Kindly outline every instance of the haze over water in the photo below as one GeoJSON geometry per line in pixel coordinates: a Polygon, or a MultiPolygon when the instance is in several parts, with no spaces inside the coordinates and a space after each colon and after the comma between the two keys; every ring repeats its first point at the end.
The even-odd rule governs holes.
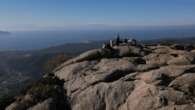
{"type": "Polygon", "coordinates": [[[171,27],[147,27],[141,28],[121,29],[106,29],[80,30],[70,30],[62,31],[64,30],[46,31],[21,31],[11,32],[11,34],[7,35],[0,35],[0,49],[1,51],[10,50],[24,50],[39,49],[62,44],[67,43],[76,43],[80,42],[97,41],[107,40],[115,38],[117,33],[121,33],[120,34],[122,37],[135,38],[139,40],[150,40],[164,38],[168,38],[191,37],[195,37],[195,26],[175,26],[171,27]]]}

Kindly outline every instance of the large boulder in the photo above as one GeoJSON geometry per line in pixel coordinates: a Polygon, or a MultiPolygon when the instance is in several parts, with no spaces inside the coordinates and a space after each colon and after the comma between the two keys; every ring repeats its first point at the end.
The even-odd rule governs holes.
{"type": "Polygon", "coordinates": [[[117,110],[122,103],[125,102],[127,96],[130,94],[134,87],[134,85],[132,82],[116,81],[118,82],[108,83],[100,83],[93,86],[91,86],[84,90],[74,95],[71,99],[72,106],[72,110],[110,110],[117,110]]]}
{"type": "Polygon", "coordinates": [[[174,88],[178,90],[184,91],[186,93],[190,94],[195,95],[195,73],[188,73],[186,74],[185,74],[177,78],[173,81],[171,82],[169,86],[174,88]]]}
{"type": "Polygon", "coordinates": [[[154,53],[161,54],[166,54],[172,51],[173,51],[169,46],[165,46],[160,45],[152,47],[154,53]]]}
{"type": "Polygon", "coordinates": [[[146,59],[146,64],[150,64],[162,66],[165,65],[167,65],[167,62],[171,60],[171,59],[175,59],[174,58],[173,56],[168,54],[163,54],[154,53],[150,54],[144,57],[145,61],[146,59]]]}
{"type": "Polygon", "coordinates": [[[127,99],[123,105],[121,105],[119,110],[155,110],[160,107],[165,105],[167,103],[162,102],[158,96],[158,92],[159,92],[158,88],[152,85],[146,84],[145,82],[141,81],[137,81],[135,82],[136,86],[135,84],[136,87],[135,88],[132,92],[127,98],[127,99]]]}
{"type": "Polygon", "coordinates": [[[164,98],[165,102],[166,100],[167,105],[168,105],[177,104],[175,105],[190,104],[191,103],[191,99],[190,99],[189,95],[185,94],[184,92],[180,91],[170,88],[165,88],[167,89],[163,89],[159,91],[159,96],[163,98],[164,98]]]}
{"type": "Polygon", "coordinates": [[[69,65],[58,71],[56,71],[55,75],[61,79],[64,79],[62,80],[66,81],[65,86],[66,89],[67,87],[68,93],[70,93],[80,90],[89,86],[90,85],[100,82],[112,82],[117,80],[126,75],[131,73],[132,72],[136,71],[136,69],[135,65],[130,62],[124,58],[125,59],[120,59],[116,58],[114,59],[103,59],[99,61],[87,61],[73,64],[69,65]]]}
{"type": "Polygon", "coordinates": [[[167,64],[181,65],[187,65],[195,63],[194,62],[194,58],[190,56],[179,56],[179,57],[172,59],[166,63],[169,63],[167,64]]]}
{"type": "Polygon", "coordinates": [[[75,58],[69,60],[65,62],[54,70],[55,71],[59,70],[65,66],[71,64],[84,61],[96,60],[104,58],[109,58],[113,56],[113,51],[109,49],[92,49],[94,50],[90,50],[86,52],[84,52],[84,53],[80,55],[75,58]]]}

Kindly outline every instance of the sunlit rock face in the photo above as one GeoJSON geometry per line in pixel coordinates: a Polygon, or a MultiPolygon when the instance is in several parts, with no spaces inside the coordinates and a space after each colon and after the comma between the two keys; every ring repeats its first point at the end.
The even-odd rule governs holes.
{"type": "MultiPolygon", "coordinates": [[[[63,89],[65,93],[63,97],[67,99],[60,103],[67,105],[62,109],[67,110],[69,109],[74,110],[195,110],[195,62],[194,58],[195,58],[194,48],[187,49],[173,45],[166,46],[166,45],[147,46],[143,45],[141,46],[123,45],[121,46],[117,46],[112,49],[99,49],[91,50],[83,54],[64,63],[54,70],[54,77],[58,77],[58,80],[64,81],[59,90],[63,89]]],[[[33,102],[33,104],[25,105],[25,109],[22,108],[25,103],[32,99],[33,95],[29,95],[32,97],[27,96],[14,102],[5,109],[8,110],[25,110],[26,108],[29,110],[55,110],[56,102],[56,97],[48,97],[40,101],[33,102]]]]}

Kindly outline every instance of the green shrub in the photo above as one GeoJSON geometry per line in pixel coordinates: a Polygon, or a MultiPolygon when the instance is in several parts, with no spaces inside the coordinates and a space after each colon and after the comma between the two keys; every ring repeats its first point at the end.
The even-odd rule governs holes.
{"type": "Polygon", "coordinates": [[[52,73],[55,68],[64,62],[68,59],[70,58],[66,56],[62,53],[60,54],[59,54],[49,60],[45,63],[43,67],[43,71],[46,73],[52,73]]]}
{"type": "Polygon", "coordinates": [[[37,82],[31,85],[27,91],[27,93],[33,95],[36,100],[36,101],[40,102],[38,101],[42,101],[50,97],[55,97],[58,93],[59,95],[59,92],[63,93],[64,89],[62,88],[63,86],[64,81],[60,80],[54,76],[53,77],[50,73],[50,75],[48,75],[45,77],[41,79],[37,82]]]}

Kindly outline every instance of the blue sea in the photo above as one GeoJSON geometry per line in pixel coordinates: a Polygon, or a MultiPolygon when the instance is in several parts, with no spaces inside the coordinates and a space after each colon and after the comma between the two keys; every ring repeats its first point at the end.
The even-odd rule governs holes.
{"type": "Polygon", "coordinates": [[[6,35],[0,35],[0,51],[15,50],[28,50],[46,48],[52,46],[68,43],[86,42],[90,41],[107,40],[117,37],[116,36],[118,32],[122,37],[133,38],[131,37],[135,38],[139,40],[151,40],[165,38],[178,37],[176,38],[183,37],[195,37],[195,26],[191,26],[187,27],[186,26],[184,27],[157,27],[159,28],[153,27],[138,28],[124,29],[114,29],[94,30],[68,30],[70,31],[65,30],[61,30],[57,31],[58,30],[52,31],[20,31],[10,32],[10,34],[6,35]]]}

